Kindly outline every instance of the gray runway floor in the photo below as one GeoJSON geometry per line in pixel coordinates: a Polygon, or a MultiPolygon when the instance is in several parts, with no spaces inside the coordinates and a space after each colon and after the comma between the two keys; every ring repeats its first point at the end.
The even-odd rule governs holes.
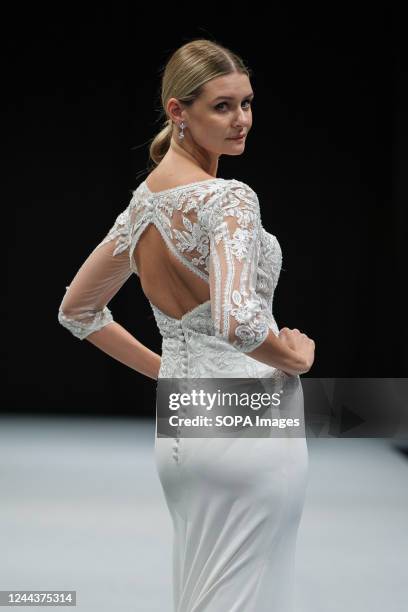
{"type": "MultiPolygon", "coordinates": [[[[0,590],[77,590],[77,610],[83,612],[171,612],[171,563],[172,527],[154,462],[154,422],[148,421],[81,419],[8,418],[0,420],[0,477],[1,491],[0,514],[0,590]]],[[[408,606],[408,458],[397,452],[393,441],[374,439],[322,439],[308,439],[310,468],[306,502],[299,530],[296,567],[298,612],[407,612],[408,606]]]]}

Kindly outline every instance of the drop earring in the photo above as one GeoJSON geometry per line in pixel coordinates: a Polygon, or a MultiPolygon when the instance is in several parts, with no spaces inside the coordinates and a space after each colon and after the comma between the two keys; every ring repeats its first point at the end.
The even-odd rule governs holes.
{"type": "Polygon", "coordinates": [[[185,126],[184,122],[181,122],[180,126],[178,127],[180,127],[179,136],[179,140],[183,140],[184,136],[184,132],[183,131],[185,126]]]}

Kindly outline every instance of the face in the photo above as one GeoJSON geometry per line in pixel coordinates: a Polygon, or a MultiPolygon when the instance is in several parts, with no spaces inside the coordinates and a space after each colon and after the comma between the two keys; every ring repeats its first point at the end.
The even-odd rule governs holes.
{"type": "Polygon", "coordinates": [[[202,95],[189,107],[179,105],[176,99],[172,98],[167,105],[169,109],[179,111],[173,118],[176,122],[175,131],[176,138],[179,131],[179,126],[182,120],[185,125],[183,145],[196,147],[210,154],[218,155],[222,154],[237,155],[244,151],[246,137],[252,125],[252,115],[251,102],[254,95],[249,78],[244,74],[235,73],[215,78],[205,83],[202,95]],[[232,139],[244,133],[244,138],[238,140],[232,139]]]}

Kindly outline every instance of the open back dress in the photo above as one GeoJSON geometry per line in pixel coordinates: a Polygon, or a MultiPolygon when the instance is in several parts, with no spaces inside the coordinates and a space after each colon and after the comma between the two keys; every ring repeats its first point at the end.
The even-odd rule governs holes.
{"type": "MultiPolygon", "coordinates": [[[[145,230],[153,224],[159,232],[171,262],[181,266],[192,283],[197,276],[208,285],[209,298],[177,318],[166,313],[166,294],[159,307],[148,298],[162,338],[162,354],[159,379],[258,378],[281,378],[288,375],[247,355],[265,341],[270,330],[278,336],[279,330],[272,311],[272,303],[281,268],[282,254],[277,237],[263,229],[258,198],[252,187],[235,179],[213,178],[152,193],[144,180],[133,192],[129,204],[117,217],[111,228],[87,258],[66,290],[58,311],[58,321],[80,340],[114,321],[108,303],[133,273],[140,278],[136,264],[135,249],[145,230]]],[[[188,438],[177,434],[172,438],[158,436],[156,426],[155,463],[174,529],[173,550],[173,574],[174,612],[294,612],[295,585],[294,580],[296,539],[304,502],[308,471],[308,454],[305,436],[188,438]]],[[[299,377],[292,377],[299,382],[297,389],[298,415],[303,415],[303,395],[299,377]]]]}

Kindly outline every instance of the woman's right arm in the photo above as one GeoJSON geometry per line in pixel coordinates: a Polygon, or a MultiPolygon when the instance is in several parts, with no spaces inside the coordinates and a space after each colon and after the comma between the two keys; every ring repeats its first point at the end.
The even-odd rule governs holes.
{"type": "Polygon", "coordinates": [[[314,342],[305,335],[296,330],[282,329],[277,337],[270,328],[270,313],[256,292],[256,286],[260,248],[260,239],[261,223],[258,199],[254,191],[245,184],[238,182],[229,188],[220,201],[214,205],[209,222],[210,251],[209,258],[209,279],[212,314],[216,335],[231,344],[238,350],[259,361],[293,375],[306,373],[310,368],[314,359],[314,342]]]}
{"type": "Polygon", "coordinates": [[[115,223],[103,239],[93,250],[79,268],[64,295],[58,310],[58,322],[81,340],[85,339],[104,352],[124,365],[155,380],[158,378],[161,362],[161,357],[144,345],[114,319],[108,305],[131,275],[129,246],[130,242],[128,208],[117,216],[115,223]]]}

